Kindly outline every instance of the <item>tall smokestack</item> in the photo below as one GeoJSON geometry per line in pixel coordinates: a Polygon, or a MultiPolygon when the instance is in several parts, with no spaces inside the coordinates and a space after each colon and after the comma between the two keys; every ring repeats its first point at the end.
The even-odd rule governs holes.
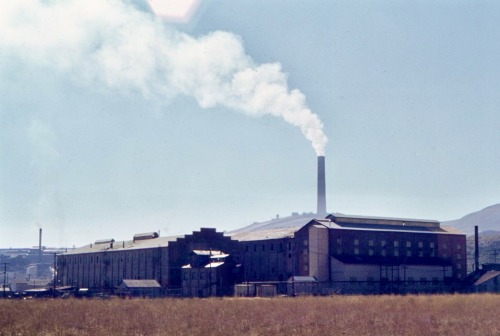
{"type": "Polygon", "coordinates": [[[317,216],[325,217],[327,213],[326,208],[326,192],[325,169],[325,156],[318,156],[318,174],[317,197],[317,216]]]}
{"type": "Polygon", "coordinates": [[[41,263],[42,255],[42,228],[40,228],[39,231],[39,248],[38,255],[39,253],[38,259],[39,257],[39,263],[41,263]]]}
{"type": "Polygon", "coordinates": [[[474,228],[474,246],[475,250],[474,251],[475,265],[475,269],[476,271],[479,270],[479,240],[478,227],[477,224],[474,228]]]}

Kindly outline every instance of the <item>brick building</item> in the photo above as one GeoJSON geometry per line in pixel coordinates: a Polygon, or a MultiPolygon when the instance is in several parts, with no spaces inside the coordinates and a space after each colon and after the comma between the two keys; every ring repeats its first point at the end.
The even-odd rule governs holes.
{"type": "Polygon", "coordinates": [[[242,231],[227,236],[212,229],[203,228],[188,235],[176,237],[160,237],[155,233],[135,235],[131,241],[102,240],[68,252],[58,257],[58,281],[60,285],[90,288],[97,290],[112,290],[128,279],[155,279],[161,286],[164,294],[189,296],[226,295],[231,292],[226,289],[236,283],[256,283],[277,285],[278,293],[288,290],[288,280],[297,277],[312,277],[317,281],[316,290],[320,293],[341,292],[345,293],[426,292],[452,291],[466,274],[466,236],[451,228],[441,227],[439,222],[430,220],[352,216],[330,214],[324,219],[308,219],[304,222],[295,221],[296,226],[275,228],[261,227],[256,230],[242,231]]]}

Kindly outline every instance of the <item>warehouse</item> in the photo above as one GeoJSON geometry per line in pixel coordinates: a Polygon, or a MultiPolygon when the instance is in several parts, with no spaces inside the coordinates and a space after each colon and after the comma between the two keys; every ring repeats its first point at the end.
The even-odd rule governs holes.
{"type": "Polygon", "coordinates": [[[166,295],[193,296],[226,295],[232,294],[230,288],[237,283],[276,284],[278,293],[287,294],[287,283],[291,277],[304,276],[312,277],[317,281],[316,290],[320,293],[372,293],[439,292],[452,290],[465,275],[466,265],[465,235],[440,225],[438,221],[407,219],[353,216],[330,214],[324,219],[313,219],[301,226],[269,229],[261,228],[255,231],[241,232],[228,236],[213,229],[204,228],[189,235],[173,237],[159,237],[157,233],[137,234],[129,241],[101,240],[89,245],[69,251],[58,257],[58,281],[60,285],[104,291],[112,291],[127,279],[157,280],[166,295]]]}
{"type": "Polygon", "coordinates": [[[76,288],[89,288],[94,291],[105,292],[113,292],[121,285],[124,280],[155,280],[161,285],[163,295],[182,295],[182,282],[181,277],[182,267],[190,263],[191,259],[191,253],[196,250],[206,250],[237,251],[238,247],[237,242],[212,229],[203,228],[200,230],[184,236],[161,237],[155,232],[134,235],[133,240],[123,241],[116,241],[112,239],[99,240],[92,244],[71,250],[57,257],[57,281],[59,286],[72,286],[76,288]]]}
{"type": "Polygon", "coordinates": [[[290,287],[295,294],[295,279],[309,279],[303,288],[314,288],[315,294],[342,293],[417,293],[454,291],[466,274],[466,236],[452,228],[442,227],[438,221],[397,218],[339,215],[326,212],[325,158],[320,156],[318,160],[317,212],[300,214],[296,213],[287,218],[277,218],[265,223],[255,223],[225,236],[214,229],[203,228],[189,235],[173,237],[161,237],[156,233],[136,234],[131,241],[100,240],[92,244],[70,251],[58,257],[58,285],[112,292],[125,280],[156,280],[165,295],[192,296],[231,295],[235,284],[245,284],[248,293],[250,288],[255,288],[255,294],[264,287],[266,293],[289,294],[290,287]]]}

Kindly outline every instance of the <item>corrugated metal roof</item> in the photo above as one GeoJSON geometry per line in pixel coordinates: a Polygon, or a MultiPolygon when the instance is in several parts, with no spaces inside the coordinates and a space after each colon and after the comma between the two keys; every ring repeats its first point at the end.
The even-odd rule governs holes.
{"type": "Polygon", "coordinates": [[[69,250],[61,255],[81,254],[88,253],[104,252],[125,251],[129,250],[150,248],[159,247],[166,247],[170,243],[183,236],[171,236],[169,237],[160,237],[152,239],[140,240],[135,241],[131,240],[127,241],[114,241],[112,249],[110,244],[91,244],[80,247],[75,249],[69,250]]]}
{"type": "Polygon", "coordinates": [[[206,268],[215,268],[220,266],[224,264],[224,262],[214,262],[210,263],[204,266],[206,268]]]}
{"type": "Polygon", "coordinates": [[[286,228],[263,230],[253,231],[239,232],[232,234],[230,237],[239,241],[248,241],[263,240],[274,239],[289,238],[293,238],[295,232],[305,225],[304,222],[301,226],[297,227],[286,228]]]}
{"type": "Polygon", "coordinates": [[[267,230],[276,229],[280,229],[296,227],[301,227],[306,224],[311,220],[317,217],[317,215],[313,213],[306,213],[300,214],[296,213],[291,216],[270,219],[272,220],[261,222],[256,222],[240,229],[229,232],[229,235],[233,235],[238,234],[245,232],[267,230]]]}
{"type": "Polygon", "coordinates": [[[439,227],[439,221],[435,220],[406,218],[390,217],[366,216],[354,215],[347,215],[338,213],[334,213],[327,216],[327,217],[340,224],[343,223],[359,223],[370,224],[393,225],[397,225],[397,226],[406,224],[412,226],[439,227]]]}
{"type": "Polygon", "coordinates": [[[224,255],[224,252],[217,250],[193,250],[192,253],[196,255],[203,256],[214,256],[219,257],[222,255],[224,255]]]}
{"type": "Polygon", "coordinates": [[[318,282],[317,278],[313,276],[291,276],[288,280],[288,282],[318,282]]]}
{"type": "Polygon", "coordinates": [[[159,288],[161,287],[159,283],[156,280],[152,279],[144,279],[140,280],[134,279],[123,279],[122,283],[119,287],[134,288],[159,288]]]}
{"type": "Polygon", "coordinates": [[[477,286],[482,284],[496,277],[500,276],[500,271],[488,271],[479,278],[479,279],[473,284],[477,286]]]}
{"type": "Polygon", "coordinates": [[[424,228],[412,226],[390,226],[369,224],[349,225],[339,225],[333,222],[327,226],[333,229],[344,230],[357,230],[366,231],[389,232],[397,232],[414,233],[431,234],[466,235],[458,230],[454,228],[449,227],[437,228],[424,228]]]}

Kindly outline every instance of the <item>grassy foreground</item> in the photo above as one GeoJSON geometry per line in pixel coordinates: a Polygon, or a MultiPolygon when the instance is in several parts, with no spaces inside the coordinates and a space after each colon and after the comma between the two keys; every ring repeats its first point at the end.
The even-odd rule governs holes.
{"type": "Polygon", "coordinates": [[[242,298],[206,299],[145,299],[79,300],[75,299],[6,300],[0,300],[0,335],[165,335],[419,335],[500,335],[500,296],[491,294],[479,295],[392,296],[354,296],[308,297],[261,299],[242,298]]]}

